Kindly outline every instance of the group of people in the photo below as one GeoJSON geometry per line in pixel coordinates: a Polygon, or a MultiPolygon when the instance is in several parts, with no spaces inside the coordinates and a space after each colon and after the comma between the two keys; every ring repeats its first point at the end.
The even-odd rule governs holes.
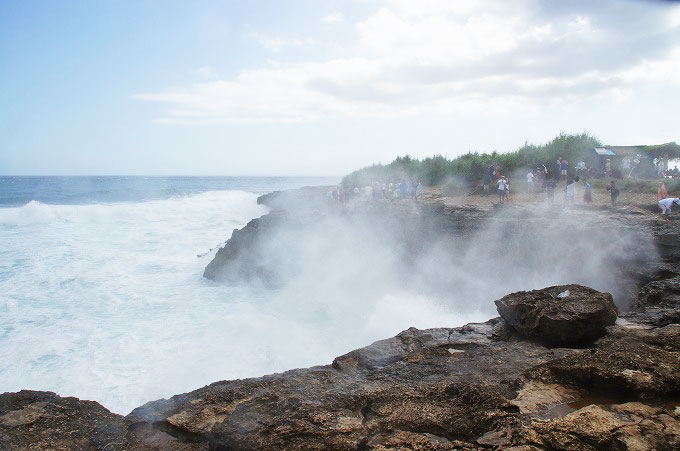
{"type": "Polygon", "coordinates": [[[367,197],[371,197],[374,199],[380,199],[393,200],[410,198],[415,201],[421,196],[424,190],[424,187],[420,181],[413,181],[403,180],[399,183],[385,182],[374,182],[370,188],[373,188],[371,190],[367,190],[368,186],[364,188],[368,195],[367,197]]]}
{"type": "Polygon", "coordinates": [[[356,199],[369,200],[375,201],[380,200],[387,200],[410,199],[417,201],[424,191],[424,185],[419,181],[410,181],[404,180],[397,183],[376,181],[361,188],[357,185],[347,194],[342,184],[327,190],[327,201],[331,204],[343,204],[347,201],[348,195],[356,199]]]}
{"type": "MultiPolygon", "coordinates": [[[[530,169],[526,175],[527,185],[527,191],[531,193],[540,192],[546,192],[548,201],[550,205],[554,204],[556,188],[559,182],[564,180],[564,205],[573,204],[577,196],[577,183],[582,180],[584,193],[583,198],[584,203],[588,204],[592,203],[592,189],[589,180],[592,168],[587,167],[584,161],[579,161],[575,167],[576,176],[572,178],[570,174],[569,162],[561,157],[556,160],[553,173],[550,174],[546,165],[540,165],[534,169],[530,169]]],[[[487,168],[483,181],[483,194],[488,196],[492,182],[496,185],[500,204],[509,201],[510,187],[510,182],[508,177],[502,174],[500,165],[496,162],[487,168]]],[[[612,205],[616,205],[620,191],[616,186],[616,182],[612,181],[607,188],[611,195],[612,205]]]]}
{"type": "Polygon", "coordinates": [[[490,192],[490,186],[493,182],[497,187],[500,203],[503,203],[509,199],[510,187],[509,179],[501,173],[500,165],[497,162],[488,167],[483,180],[483,194],[487,196],[490,192]]]}

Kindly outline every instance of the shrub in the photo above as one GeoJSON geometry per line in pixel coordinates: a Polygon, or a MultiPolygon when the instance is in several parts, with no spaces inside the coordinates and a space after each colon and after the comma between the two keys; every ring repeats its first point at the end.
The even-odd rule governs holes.
{"type": "Polygon", "coordinates": [[[499,163],[503,173],[511,174],[528,167],[536,167],[544,163],[551,172],[558,157],[566,158],[572,167],[577,160],[582,159],[589,165],[595,165],[594,157],[587,151],[600,144],[599,140],[586,133],[572,135],[560,134],[547,144],[541,145],[525,144],[515,151],[501,154],[497,152],[487,153],[469,152],[451,160],[441,155],[426,158],[421,161],[410,156],[398,157],[392,162],[386,165],[375,165],[355,171],[343,178],[343,183],[348,187],[363,186],[378,180],[385,181],[418,180],[427,185],[436,185],[444,183],[449,179],[455,179],[458,187],[462,183],[467,184],[468,188],[479,184],[489,166],[495,162],[499,163]]]}

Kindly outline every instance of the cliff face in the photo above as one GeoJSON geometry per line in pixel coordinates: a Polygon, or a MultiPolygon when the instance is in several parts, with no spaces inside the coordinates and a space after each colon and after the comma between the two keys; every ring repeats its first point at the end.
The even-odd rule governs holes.
{"type": "MultiPolygon", "coordinates": [[[[677,259],[680,254],[676,231],[671,226],[658,224],[654,215],[634,209],[622,209],[612,212],[583,209],[569,211],[521,206],[497,208],[452,207],[436,201],[412,202],[365,202],[351,203],[343,208],[325,203],[322,192],[294,192],[262,196],[259,201],[271,207],[273,212],[249,222],[242,230],[235,230],[230,240],[217,253],[205,270],[204,276],[217,282],[231,284],[261,284],[270,288],[279,288],[311,278],[328,284],[331,277],[319,268],[327,267],[339,274],[350,266],[356,270],[345,278],[355,283],[358,273],[371,280],[374,289],[406,289],[455,303],[454,297],[465,300],[468,305],[488,305],[491,313],[490,301],[517,290],[567,283],[579,283],[612,293],[618,306],[626,311],[636,302],[639,286],[652,280],[680,275],[677,259]]],[[[346,293],[351,298],[357,293],[346,293]]]]}
{"type": "MultiPolygon", "coordinates": [[[[194,391],[143,405],[125,417],[112,414],[97,403],[30,391],[0,395],[0,449],[421,449],[636,449],[680,449],[680,288],[679,229],[673,224],[657,224],[652,217],[625,210],[571,223],[554,211],[549,216],[521,209],[490,210],[454,209],[437,204],[385,206],[367,205],[353,211],[339,211],[318,203],[302,210],[274,208],[274,213],[254,221],[233,236],[211,264],[217,279],[231,283],[273,280],[279,286],[308,269],[300,266],[282,274],[279,270],[286,257],[306,255],[304,246],[292,239],[283,253],[266,238],[270,235],[305,238],[331,230],[325,216],[344,218],[342,225],[381,226],[389,231],[384,244],[397,247],[394,265],[407,256],[405,270],[415,260],[436,251],[441,260],[450,252],[471,251],[459,242],[489,240],[498,231],[503,239],[493,242],[495,249],[513,253],[516,264],[542,250],[530,244],[555,231],[550,225],[564,220],[560,238],[568,242],[590,232],[597,241],[609,237],[620,250],[606,262],[615,269],[631,308],[615,310],[609,295],[573,284],[498,296],[502,317],[457,328],[412,329],[336,358],[331,364],[250,379],[218,382],[194,391]],[[481,226],[491,223],[505,226],[479,236],[481,226]],[[569,330],[579,331],[579,340],[569,341],[569,330]],[[274,264],[262,258],[278,258],[274,264]]],[[[582,261],[583,246],[576,246],[576,256],[566,256],[582,261]]],[[[483,284],[480,296],[489,296],[493,289],[483,284]]],[[[521,269],[539,268],[544,259],[521,269]]],[[[425,283],[406,279],[405,284],[425,283]]]]}

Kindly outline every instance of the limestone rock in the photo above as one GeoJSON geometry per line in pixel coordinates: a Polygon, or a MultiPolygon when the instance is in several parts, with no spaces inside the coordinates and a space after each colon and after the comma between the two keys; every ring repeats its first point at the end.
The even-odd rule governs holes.
{"type": "Polygon", "coordinates": [[[607,326],[613,325],[617,316],[617,310],[609,293],[604,293],[579,285],[563,285],[538,290],[517,292],[505,296],[494,302],[502,318],[520,334],[529,338],[556,346],[576,347],[590,344],[605,334],[607,326]]]}
{"type": "Polygon", "coordinates": [[[534,440],[538,439],[539,444],[549,449],[562,450],[576,450],[624,449],[637,450],[680,449],[680,419],[665,409],[655,408],[640,403],[634,402],[614,405],[590,405],[561,418],[547,421],[535,422],[529,435],[535,434],[534,440]]]}

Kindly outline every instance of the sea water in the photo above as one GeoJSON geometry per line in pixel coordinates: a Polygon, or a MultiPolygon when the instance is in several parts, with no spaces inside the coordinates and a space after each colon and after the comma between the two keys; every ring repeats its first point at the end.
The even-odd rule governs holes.
{"type": "Polygon", "coordinates": [[[337,183],[338,179],[318,178],[214,177],[0,177],[0,388],[0,392],[28,389],[54,391],[61,395],[98,401],[110,410],[124,414],[146,402],[195,389],[215,381],[264,375],[297,367],[330,363],[335,356],[411,327],[455,326],[473,318],[461,318],[424,299],[399,299],[388,294],[369,303],[337,305],[320,314],[306,315],[307,306],[295,307],[296,299],[276,302],[274,293],[245,286],[226,286],[202,278],[203,270],[234,229],[269,211],[256,202],[258,195],[276,190],[337,183]]]}

